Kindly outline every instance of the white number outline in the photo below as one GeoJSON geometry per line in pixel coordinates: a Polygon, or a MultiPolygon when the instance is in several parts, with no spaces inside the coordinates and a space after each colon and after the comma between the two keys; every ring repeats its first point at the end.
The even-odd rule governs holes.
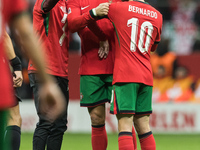
{"type": "MultiPolygon", "coordinates": [[[[140,33],[138,45],[138,49],[139,49],[141,53],[146,54],[148,51],[150,44],[150,42],[152,37],[153,29],[153,25],[148,21],[146,21],[142,23],[140,33]],[[145,37],[145,32],[146,34],[145,30],[148,29],[147,31],[147,35],[145,45],[144,43],[145,47],[143,49],[143,45],[145,37]]],[[[127,21],[127,25],[128,27],[132,26],[131,31],[131,37],[130,50],[133,52],[137,51],[136,50],[137,37],[138,31],[139,19],[137,18],[132,18],[127,21]]]]}

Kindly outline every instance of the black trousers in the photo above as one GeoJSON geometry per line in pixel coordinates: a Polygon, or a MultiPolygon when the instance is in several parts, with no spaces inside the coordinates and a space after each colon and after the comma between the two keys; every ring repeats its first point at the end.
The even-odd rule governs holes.
{"type": "Polygon", "coordinates": [[[64,78],[56,76],[52,76],[56,79],[58,85],[61,89],[63,94],[64,94],[67,106],[66,105],[66,110],[62,116],[54,122],[52,123],[48,122],[41,114],[39,110],[39,103],[40,101],[38,95],[38,91],[40,87],[41,82],[39,78],[38,79],[37,74],[30,73],[32,74],[29,74],[30,85],[33,91],[34,98],[35,102],[35,106],[39,117],[39,121],[36,126],[36,128],[34,132],[33,141],[33,150],[45,150],[45,147],[47,147],[47,150],[60,150],[61,148],[63,137],[64,132],[67,130],[67,111],[69,99],[68,81],[69,80],[64,78]]]}

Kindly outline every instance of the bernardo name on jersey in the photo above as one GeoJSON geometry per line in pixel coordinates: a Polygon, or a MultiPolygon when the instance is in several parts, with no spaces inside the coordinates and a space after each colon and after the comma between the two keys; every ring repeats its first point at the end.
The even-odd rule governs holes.
{"type": "Polygon", "coordinates": [[[128,11],[133,12],[147,16],[153,18],[157,19],[157,15],[158,17],[157,12],[152,11],[144,9],[145,8],[140,8],[135,6],[129,5],[128,11]]]}

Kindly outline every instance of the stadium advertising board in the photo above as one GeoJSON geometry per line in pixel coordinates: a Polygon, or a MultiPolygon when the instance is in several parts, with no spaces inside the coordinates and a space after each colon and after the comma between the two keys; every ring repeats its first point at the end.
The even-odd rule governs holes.
{"type": "MultiPolygon", "coordinates": [[[[200,104],[187,103],[167,104],[161,103],[163,104],[153,104],[153,114],[151,115],[150,122],[151,127],[153,132],[158,133],[200,133],[200,104]]],[[[91,132],[91,127],[90,129],[91,124],[88,113],[86,108],[80,107],[79,101],[70,101],[69,107],[68,122],[68,131],[66,132],[91,132]]],[[[34,132],[33,131],[36,125],[38,119],[34,106],[33,101],[23,101],[20,105],[20,109],[23,121],[22,122],[22,131],[30,132],[34,132]]],[[[115,116],[109,114],[109,105],[107,105],[107,109],[106,126],[108,132],[117,132],[117,121],[115,116]]]]}

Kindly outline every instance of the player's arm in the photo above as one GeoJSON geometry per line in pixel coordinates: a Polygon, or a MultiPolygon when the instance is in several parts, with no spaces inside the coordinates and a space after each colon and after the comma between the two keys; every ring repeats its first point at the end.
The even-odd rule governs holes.
{"type": "Polygon", "coordinates": [[[22,72],[22,68],[20,59],[16,56],[14,50],[11,39],[10,38],[10,37],[6,31],[4,33],[4,45],[7,58],[10,60],[10,63],[13,69],[13,87],[21,87],[23,80],[22,72]]]}
{"type": "Polygon", "coordinates": [[[4,36],[3,34],[4,42],[5,52],[8,59],[10,60],[16,57],[12,43],[11,39],[10,38],[10,37],[6,31],[4,31],[4,36]]]}
{"type": "Polygon", "coordinates": [[[97,24],[96,21],[94,22],[92,22],[88,24],[88,27],[90,30],[91,31],[97,36],[100,42],[99,43],[99,49],[98,54],[101,59],[103,58],[107,58],[109,51],[109,43],[105,34],[97,24]]]}
{"type": "Polygon", "coordinates": [[[99,4],[96,8],[94,8],[88,12],[90,13],[90,16],[95,20],[93,21],[88,24],[88,28],[98,37],[100,41],[106,41],[106,36],[99,26],[97,25],[96,20],[101,19],[107,17],[107,16],[109,9],[109,5],[111,4],[107,3],[103,3],[99,4]]]}
{"type": "Polygon", "coordinates": [[[74,0],[68,0],[67,4],[68,12],[67,23],[68,21],[68,27],[69,31],[73,33],[76,32],[77,32],[86,27],[90,21],[95,20],[90,16],[89,11],[87,13],[81,14],[81,8],[79,2],[80,1],[74,0]]]}
{"type": "Polygon", "coordinates": [[[107,58],[109,51],[109,43],[105,34],[98,25],[97,26],[96,20],[104,18],[103,16],[106,16],[108,13],[109,7],[109,3],[104,3],[100,4],[95,8],[94,8],[89,11],[91,18],[95,19],[93,20],[95,21],[91,21],[88,25],[88,28],[97,36],[100,41],[100,45],[99,49],[98,54],[100,58],[107,58]]]}
{"type": "MultiPolygon", "coordinates": [[[[106,40],[106,36],[99,26],[97,25],[96,21],[94,22],[95,21],[91,22],[88,26],[89,29],[99,38],[100,42],[100,47],[98,53],[100,58],[107,58],[109,51],[109,44],[107,38],[106,40]]],[[[91,17],[95,19],[96,18],[100,19],[105,18],[107,18],[110,3],[101,3],[100,5],[95,8],[93,8],[90,12],[91,17]]]]}
{"type": "Polygon", "coordinates": [[[102,3],[97,6],[97,7],[92,9],[91,11],[93,11],[89,14],[91,14],[93,18],[98,17],[101,19],[102,18],[107,17],[109,10],[110,3],[105,2],[107,3],[102,3]]]}
{"type": "Polygon", "coordinates": [[[44,12],[45,13],[49,12],[57,3],[59,0],[44,0],[41,5],[41,7],[44,12]]]}
{"type": "MultiPolygon", "coordinates": [[[[102,58],[106,58],[108,54],[108,51],[109,45],[105,35],[96,24],[95,19],[97,19],[97,17],[95,17],[94,12],[95,12],[94,9],[91,10],[83,14],[81,14],[81,8],[78,1],[74,0],[69,0],[68,3],[68,15],[67,19],[68,23],[68,27],[69,31],[74,32],[78,32],[83,29],[84,29],[87,25],[89,29],[98,37],[101,42],[100,41],[99,57],[102,58]]],[[[100,9],[99,7],[98,12],[102,12],[101,7],[100,9]]]]}
{"type": "MultiPolygon", "coordinates": [[[[88,28],[97,36],[100,41],[99,45],[100,45],[99,49],[98,54],[101,59],[103,58],[107,58],[109,51],[109,43],[105,34],[97,24],[96,22],[97,21],[93,21],[88,24],[88,28]]],[[[93,9],[88,12],[90,12],[90,16],[95,20],[98,18],[98,19],[102,19],[103,17],[100,18],[100,14],[102,17],[104,13],[106,15],[109,8],[108,7],[104,7],[104,4],[101,4],[95,8],[93,8],[93,9]],[[96,15],[98,14],[99,16],[96,15]]]]}
{"type": "Polygon", "coordinates": [[[45,65],[44,56],[42,53],[42,49],[41,44],[38,39],[36,35],[33,31],[31,22],[30,18],[27,14],[21,13],[13,17],[11,22],[10,23],[10,27],[16,37],[16,41],[17,39],[25,52],[33,62],[37,68],[39,76],[40,76],[42,83],[40,91],[40,99],[41,99],[40,103],[41,113],[45,114],[48,119],[54,120],[63,112],[65,108],[65,104],[64,97],[60,90],[57,86],[53,79],[48,75],[45,72],[45,65]]]}
{"type": "MultiPolygon", "coordinates": [[[[73,34],[73,32],[77,32],[89,25],[90,23],[95,21],[95,19],[97,19],[94,14],[94,9],[91,10],[83,14],[81,14],[81,8],[79,2],[76,0],[68,0],[67,9],[68,7],[68,15],[67,19],[68,23],[68,28],[73,34]]],[[[98,13],[102,13],[105,8],[101,7],[98,9],[98,13]]]]}

